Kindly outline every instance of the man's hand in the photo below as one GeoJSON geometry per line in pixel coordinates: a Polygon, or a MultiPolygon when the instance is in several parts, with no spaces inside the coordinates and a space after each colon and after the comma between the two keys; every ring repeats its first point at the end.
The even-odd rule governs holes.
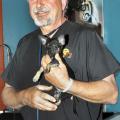
{"type": "Polygon", "coordinates": [[[55,98],[50,95],[44,92],[46,91],[50,91],[52,88],[52,86],[50,87],[42,85],[39,85],[25,89],[20,91],[16,91],[13,87],[6,83],[4,88],[2,92],[2,98],[4,102],[5,105],[13,108],[18,109],[22,107],[27,105],[28,106],[33,107],[31,108],[36,108],[40,110],[49,111],[55,111],[57,109],[57,105],[55,104],[56,100],[55,98]]]}
{"type": "Polygon", "coordinates": [[[49,91],[53,88],[51,87],[50,87],[42,85],[38,85],[34,87],[32,87],[27,89],[22,92],[21,93],[23,98],[22,99],[22,103],[25,105],[27,105],[31,107],[39,109],[45,111],[55,111],[57,108],[58,107],[54,104],[56,100],[55,99],[55,98],[44,92],[47,91],[49,91]]]}
{"type": "MultiPolygon", "coordinates": [[[[45,74],[45,77],[47,81],[48,81],[55,86],[61,89],[64,89],[67,85],[69,82],[69,78],[66,66],[64,65],[59,55],[57,53],[55,57],[58,61],[59,62],[59,66],[57,67],[51,67],[50,72],[45,74]]],[[[49,56],[47,55],[45,57],[44,55],[42,59],[42,63],[41,63],[43,68],[46,69],[47,64],[49,64],[51,60],[49,56]]]]}

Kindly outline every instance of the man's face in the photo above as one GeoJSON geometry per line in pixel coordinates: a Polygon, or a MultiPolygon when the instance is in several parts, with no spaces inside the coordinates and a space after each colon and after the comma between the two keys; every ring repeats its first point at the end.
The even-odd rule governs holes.
{"type": "Polygon", "coordinates": [[[65,2],[62,2],[65,0],[29,0],[30,13],[34,21],[37,26],[42,27],[53,24],[62,17],[62,9],[63,11],[65,4],[64,6],[65,2]]]}

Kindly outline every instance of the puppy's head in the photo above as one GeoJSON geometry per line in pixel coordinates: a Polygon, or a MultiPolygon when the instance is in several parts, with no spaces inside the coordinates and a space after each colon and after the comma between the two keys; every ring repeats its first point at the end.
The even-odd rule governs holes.
{"type": "Polygon", "coordinates": [[[46,54],[48,54],[51,58],[55,56],[56,53],[60,53],[62,49],[65,44],[65,40],[64,35],[61,35],[57,38],[51,38],[44,36],[39,36],[39,38],[43,46],[45,46],[46,54]]]}

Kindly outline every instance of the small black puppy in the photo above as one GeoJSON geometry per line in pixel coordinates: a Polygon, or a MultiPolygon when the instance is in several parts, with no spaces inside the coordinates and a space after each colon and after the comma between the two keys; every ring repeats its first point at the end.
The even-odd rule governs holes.
{"type": "MultiPolygon", "coordinates": [[[[51,61],[47,66],[45,70],[44,71],[42,66],[37,72],[33,79],[34,82],[36,82],[40,79],[39,78],[43,71],[45,72],[43,73],[49,73],[51,68],[51,67],[55,67],[59,65],[59,63],[55,58],[55,56],[58,52],[59,54],[62,53],[63,48],[65,44],[65,39],[63,35],[62,35],[57,38],[50,38],[46,36],[39,36],[39,38],[42,43],[42,44],[45,48],[45,54],[48,54],[50,56],[51,60],[51,61]]],[[[60,101],[61,94],[61,90],[57,88],[56,89],[54,92],[54,96],[56,99],[56,104],[59,104],[61,100],[60,101]]]]}
{"type": "Polygon", "coordinates": [[[42,44],[45,48],[45,54],[48,54],[50,56],[51,60],[51,61],[47,66],[45,70],[43,70],[42,66],[37,72],[33,79],[34,82],[36,82],[40,79],[39,78],[43,71],[46,73],[49,73],[51,68],[51,67],[55,67],[59,65],[59,62],[55,59],[55,55],[58,53],[61,54],[64,46],[65,46],[65,39],[64,35],[61,35],[57,38],[50,38],[46,36],[39,36],[39,38],[42,44]]]}

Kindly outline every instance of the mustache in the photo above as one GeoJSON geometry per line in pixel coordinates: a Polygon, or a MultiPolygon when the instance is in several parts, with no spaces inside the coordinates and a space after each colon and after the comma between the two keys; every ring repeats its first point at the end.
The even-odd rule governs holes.
{"type": "Polygon", "coordinates": [[[51,10],[49,8],[43,7],[38,7],[40,8],[36,7],[34,8],[33,9],[33,13],[38,14],[36,13],[45,12],[49,12],[51,10]]]}

